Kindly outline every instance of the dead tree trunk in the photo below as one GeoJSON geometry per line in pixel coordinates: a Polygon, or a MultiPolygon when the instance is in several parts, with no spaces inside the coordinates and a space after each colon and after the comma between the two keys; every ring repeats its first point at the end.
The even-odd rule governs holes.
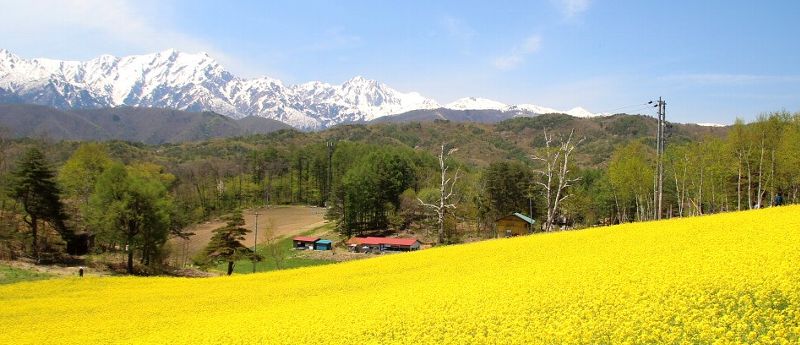
{"type": "Polygon", "coordinates": [[[455,209],[456,205],[449,202],[454,193],[454,186],[459,176],[459,169],[457,169],[452,179],[447,176],[447,171],[449,168],[445,163],[446,158],[458,149],[455,148],[451,149],[445,154],[445,145],[442,143],[439,158],[441,179],[438,204],[429,204],[417,198],[421,205],[433,209],[437,215],[438,227],[437,237],[439,243],[445,243],[445,232],[444,225],[447,209],[455,209]]]}
{"type": "Polygon", "coordinates": [[[742,172],[741,155],[739,155],[739,162],[737,172],[737,211],[741,211],[741,190],[742,172]]]}
{"type": "Polygon", "coordinates": [[[562,136],[558,147],[552,147],[553,137],[544,132],[545,144],[544,152],[541,156],[533,155],[532,158],[543,163],[543,169],[534,171],[542,176],[544,181],[536,181],[536,183],[542,187],[544,191],[546,202],[546,217],[543,226],[543,231],[552,231],[555,218],[558,214],[558,205],[570,195],[566,193],[566,189],[581,178],[569,178],[569,157],[574,150],[584,139],[580,139],[576,144],[572,142],[574,134],[574,128],[565,141],[562,136]]]}
{"type": "Polygon", "coordinates": [[[763,208],[762,202],[762,198],[763,188],[762,183],[763,169],[764,147],[764,139],[762,136],[761,142],[758,171],[757,204],[757,208],[763,208]]]}

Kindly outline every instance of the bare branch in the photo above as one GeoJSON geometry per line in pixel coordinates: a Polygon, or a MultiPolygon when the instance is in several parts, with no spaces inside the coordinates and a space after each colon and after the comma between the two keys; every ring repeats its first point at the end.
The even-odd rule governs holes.
{"type": "Polygon", "coordinates": [[[424,201],[419,198],[417,198],[417,199],[422,206],[428,207],[436,209],[440,206],[437,205],[429,204],[424,202],[424,201]]]}

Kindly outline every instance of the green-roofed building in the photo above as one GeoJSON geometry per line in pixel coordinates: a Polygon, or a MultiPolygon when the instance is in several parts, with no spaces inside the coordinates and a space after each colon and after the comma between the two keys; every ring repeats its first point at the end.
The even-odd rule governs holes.
{"type": "Polygon", "coordinates": [[[496,231],[497,237],[510,237],[528,234],[532,233],[533,228],[535,221],[531,218],[520,213],[513,213],[513,214],[500,218],[496,220],[496,231]]]}

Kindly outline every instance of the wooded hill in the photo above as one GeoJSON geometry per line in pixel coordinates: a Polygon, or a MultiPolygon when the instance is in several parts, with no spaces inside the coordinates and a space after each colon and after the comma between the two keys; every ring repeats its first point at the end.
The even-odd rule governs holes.
{"type": "Polygon", "coordinates": [[[122,107],[114,108],[60,110],[43,106],[23,104],[0,104],[0,127],[4,127],[11,137],[18,138],[30,137],[54,140],[75,140],[94,141],[117,140],[155,144],[205,140],[214,138],[266,133],[291,127],[281,122],[263,118],[247,118],[236,120],[211,112],[191,112],[167,109],[122,107]]]}
{"type": "MultiPolygon", "coordinates": [[[[493,220],[513,212],[531,213],[537,224],[548,223],[548,230],[653,219],[654,148],[655,118],[623,114],[594,118],[579,118],[553,114],[515,118],[492,124],[441,121],[338,126],[318,133],[286,129],[264,134],[155,145],[111,140],[100,143],[8,138],[0,140],[0,176],[12,186],[26,175],[18,169],[30,148],[39,147],[54,171],[69,218],[66,223],[73,232],[91,231],[108,250],[125,239],[101,217],[116,213],[103,209],[115,180],[129,181],[126,193],[161,206],[148,209],[164,211],[157,215],[140,217],[157,220],[148,230],[160,228],[177,235],[182,227],[244,207],[283,204],[307,204],[327,207],[327,216],[344,236],[409,231],[427,242],[446,243],[496,236],[493,220]],[[446,202],[456,205],[439,218],[428,205],[440,205],[441,191],[452,187],[455,196],[446,202]],[[558,170],[547,180],[547,160],[536,160],[531,157],[547,157],[558,170]],[[572,130],[571,144],[562,145],[572,130]],[[564,148],[572,148],[565,162],[564,148]],[[450,169],[442,175],[442,165],[450,169]]],[[[798,201],[800,142],[800,114],[772,113],[750,124],[741,123],[725,128],[668,124],[665,159],[664,218],[760,207],[782,194],[788,203],[798,201]]],[[[6,189],[0,197],[0,237],[10,239],[0,244],[17,243],[5,252],[30,252],[22,202],[6,189]]],[[[138,232],[129,239],[145,262],[158,262],[162,249],[158,242],[170,236],[155,232],[142,239],[138,232]]],[[[59,232],[43,225],[51,240],[43,242],[52,245],[59,232]]]]}
{"type": "MultiPolygon", "coordinates": [[[[496,161],[515,160],[530,162],[530,156],[536,148],[544,146],[544,132],[565,134],[574,129],[577,136],[585,139],[580,150],[576,152],[577,161],[581,167],[602,167],[616,147],[631,140],[641,140],[648,144],[655,144],[656,120],[648,116],[621,114],[604,117],[580,118],[562,114],[546,114],[541,116],[512,118],[494,124],[430,119],[420,122],[398,123],[385,123],[365,125],[342,125],[317,133],[305,133],[297,139],[301,141],[349,140],[380,145],[398,145],[433,152],[443,143],[460,150],[453,156],[470,165],[482,167],[496,161]]],[[[727,132],[727,127],[709,127],[690,124],[669,124],[667,129],[668,141],[675,143],[684,143],[710,137],[722,138],[727,132]]]]}

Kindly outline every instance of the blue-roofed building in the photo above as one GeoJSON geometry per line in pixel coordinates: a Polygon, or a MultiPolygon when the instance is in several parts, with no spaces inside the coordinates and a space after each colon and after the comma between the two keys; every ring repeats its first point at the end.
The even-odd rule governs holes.
{"type": "Polygon", "coordinates": [[[333,244],[331,240],[321,239],[317,240],[314,244],[314,250],[332,250],[332,248],[333,244]]]}

